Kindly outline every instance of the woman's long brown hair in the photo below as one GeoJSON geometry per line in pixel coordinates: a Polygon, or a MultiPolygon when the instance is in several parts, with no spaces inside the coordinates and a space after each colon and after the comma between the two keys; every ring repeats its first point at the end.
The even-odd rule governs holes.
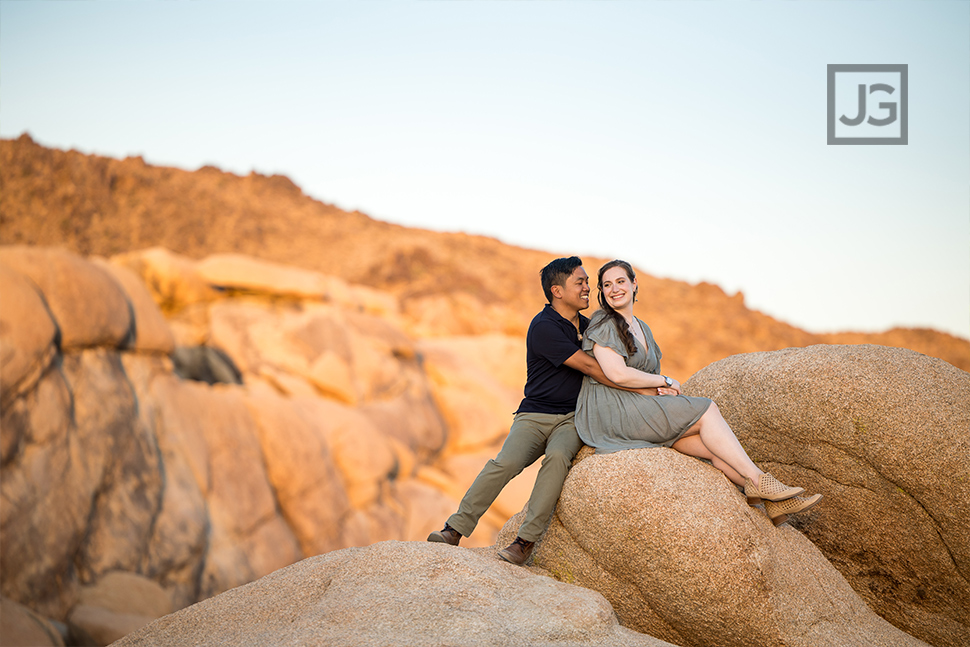
{"type": "MultiPolygon", "coordinates": [[[[635,339],[629,325],[623,316],[609,305],[604,295],[602,284],[604,272],[616,267],[621,267],[627,275],[628,279],[632,281],[636,279],[636,275],[632,267],[628,262],[616,259],[604,265],[599,269],[597,287],[599,291],[598,300],[601,307],[614,322],[629,355],[635,354],[637,349],[635,339]]],[[[634,299],[636,294],[635,290],[634,299]]]]}

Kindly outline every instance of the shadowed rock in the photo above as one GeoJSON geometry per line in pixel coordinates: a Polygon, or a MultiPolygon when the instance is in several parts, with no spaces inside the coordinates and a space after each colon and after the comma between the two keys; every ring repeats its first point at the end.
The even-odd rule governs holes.
{"type": "Polygon", "coordinates": [[[229,356],[219,349],[203,346],[176,348],[172,356],[175,373],[183,378],[204,382],[211,385],[216,383],[235,384],[242,384],[242,375],[229,356]]]}
{"type": "MultiPolygon", "coordinates": [[[[762,510],[748,506],[743,495],[717,469],[668,448],[628,450],[600,456],[585,450],[569,474],[553,520],[535,552],[534,563],[560,579],[599,591],[610,601],[623,625],[685,647],[781,646],[814,647],[821,645],[899,647],[925,645],[875,615],[810,541],[790,526],[774,527],[762,510]]],[[[521,519],[517,514],[499,534],[499,547],[512,540],[521,519]]]]}
{"type": "Polygon", "coordinates": [[[823,346],[735,356],[716,363],[696,374],[684,387],[689,394],[712,397],[753,458],[781,478],[823,493],[827,499],[808,516],[812,523],[799,526],[874,610],[893,624],[937,646],[959,647],[970,643],[970,375],[943,361],[906,350],[863,344],[859,346],[823,346]]]}
{"type": "Polygon", "coordinates": [[[600,594],[533,574],[503,562],[488,553],[423,542],[385,542],[365,548],[350,548],[311,558],[159,620],[117,642],[116,647],[192,645],[196,647],[269,644],[280,646],[349,645],[358,646],[429,645],[562,647],[569,646],[661,647],[668,644],[619,626],[609,605],[600,594]]]}

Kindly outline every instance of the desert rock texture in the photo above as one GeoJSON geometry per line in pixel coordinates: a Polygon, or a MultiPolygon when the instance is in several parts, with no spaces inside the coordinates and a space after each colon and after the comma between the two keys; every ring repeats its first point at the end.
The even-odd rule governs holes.
{"type": "Polygon", "coordinates": [[[118,642],[116,647],[134,647],[254,645],[307,646],[339,645],[369,647],[429,645],[520,647],[664,647],[670,644],[620,626],[609,604],[599,593],[534,574],[501,561],[492,553],[427,543],[384,542],[364,548],[349,548],[306,560],[160,620],[118,642]]]}
{"type": "MultiPolygon", "coordinates": [[[[498,450],[517,400],[508,371],[488,369],[515,365],[522,348],[501,336],[420,342],[398,327],[395,298],[312,272],[242,257],[214,257],[201,264],[159,249],[113,259],[86,259],[62,249],[13,246],[0,248],[0,349],[2,353],[2,457],[0,522],[3,596],[105,644],[164,614],[255,579],[310,555],[392,539],[422,540],[451,513],[479,467],[498,450]],[[110,605],[88,592],[125,576],[139,576],[159,589],[169,604],[139,608],[130,595],[110,605]],[[172,308],[171,326],[156,303],[172,308]],[[472,418],[461,414],[473,399],[472,418]]],[[[523,504],[530,486],[512,483],[469,544],[489,545],[505,520],[523,504]]]]}
{"type": "Polygon", "coordinates": [[[970,375],[938,359],[905,350],[872,345],[823,346],[741,355],[718,362],[695,374],[685,386],[687,393],[713,398],[751,455],[776,475],[826,495],[824,503],[809,513],[805,525],[794,522],[878,613],[906,631],[938,646],[970,644],[970,375]]]}
{"type": "MultiPolygon", "coordinates": [[[[598,456],[586,447],[570,471],[553,520],[533,555],[533,564],[562,580],[601,592],[617,612],[622,625],[684,647],[813,646],[897,647],[926,645],[876,616],[811,542],[790,526],[775,527],[761,510],[748,506],[742,493],[715,468],[667,448],[627,450],[598,456]]],[[[499,536],[499,544],[513,540],[520,516],[513,518],[499,536]]]]}

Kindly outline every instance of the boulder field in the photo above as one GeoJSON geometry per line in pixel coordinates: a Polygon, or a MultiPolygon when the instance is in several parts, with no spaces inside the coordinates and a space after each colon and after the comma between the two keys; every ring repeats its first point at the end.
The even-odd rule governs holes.
{"type": "MultiPolygon", "coordinates": [[[[117,574],[139,575],[161,589],[171,605],[161,615],[248,582],[309,556],[390,539],[423,539],[449,515],[481,464],[497,452],[518,399],[507,374],[490,375],[490,366],[517,365],[518,347],[501,337],[415,341],[396,323],[394,298],[314,273],[234,256],[211,258],[200,264],[158,249],[114,259],[86,259],[60,248],[0,247],[0,396],[3,410],[0,425],[0,590],[4,598],[107,643],[155,617],[138,609],[92,603],[86,593],[117,574]],[[471,417],[462,414],[473,382],[480,390],[471,417]]],[[[512,484],[470,543],[490,546],[500,526],[526,501],[529,487],[512,484]]]]}
{"type": "Polygon", "coordinates": [[[684,390],[713,398],[753,458],[779,477],[826,495],[822,505],[776,529],[713,467],[670,450],[637,450],[599,457],[584,449],[568,478],[559,507],[528,569],[500,562],[490,545],[510,542],[535,471],[513,481],[461,549],[423,542],[444,520],[484,462],[498,451],[521,392],[522,340],[501,335],[420,338],[394,296],[320,274],[236,255],[217,255],[196,262],[158,248],[106,259],[87,259],[62,249],[0,247],[0,586],[4,645],[13,634],[69,644],[140,644],[919,645],[969,645],[970,375],[944,362],[902,349],[867,346],[819,346],[729,357],[695,374],[684,390]]]}

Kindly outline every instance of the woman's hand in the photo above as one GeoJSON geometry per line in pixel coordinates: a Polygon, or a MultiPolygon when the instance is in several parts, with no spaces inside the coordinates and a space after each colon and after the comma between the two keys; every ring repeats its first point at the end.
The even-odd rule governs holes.
{"type": "Polygon", "coordinates": [[[662,387],[658,388],[658,395],[681,395],[681,385],[676,379],[670,378],[672,383],[670,387],[662,387]]]}

